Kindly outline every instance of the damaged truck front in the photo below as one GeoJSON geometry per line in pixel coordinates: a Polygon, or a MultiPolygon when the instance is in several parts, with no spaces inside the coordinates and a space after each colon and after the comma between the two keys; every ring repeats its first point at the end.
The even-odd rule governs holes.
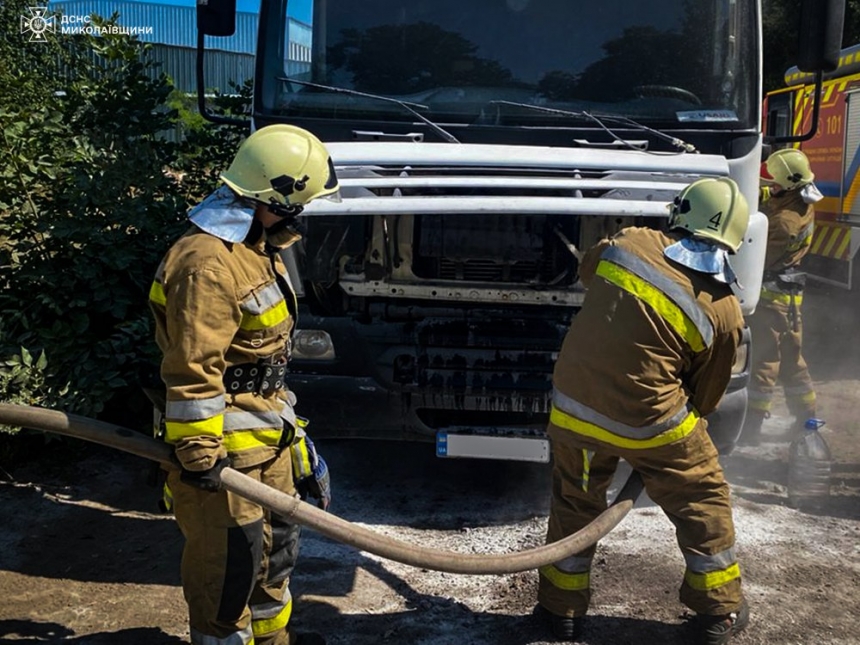
{"type": "MultiPolygon", "coordinates": [[[[761,84],[760,6],[754,0],[610,0],[600,3],[573,3],[566,0],[311,0],[263,0],[260,10],[253,112],[254,128],[285,121],[311,130],[328,145],[342,186],[340,202],[317,200],[306,209],[306,236],[286,257],[301,304],[289,378],[302,414],[311,418],[317,433],[345,437],[432,439],[439,455],[546,461],[549,453],[544,431],[549,413],[552,369],[562,338],[586,295],[578,279],[576,252],[627,226],[666,227],[667,205],[678,191],[696,178],[730,176],[737,181],[751,206],[757,204],[761,84]]],[[[730,390],[710,424],[720,446],[729,450],[740,431],[745,410],[749,338],[738,354],[730,390]]],[[[737,292],[746,314],[755,309],[760,285],[766,232],[765,217],[755,211],[736,266],[743,289],[737,292]]]]}

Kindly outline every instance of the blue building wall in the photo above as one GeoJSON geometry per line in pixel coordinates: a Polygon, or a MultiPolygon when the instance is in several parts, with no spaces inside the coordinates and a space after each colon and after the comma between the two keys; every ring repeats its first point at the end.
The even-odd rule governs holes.
{"type": "MultiPolygon", "coordinates": [[[[107,18],[115,13],[119,15],[118,24],[127,28],[142,27],[151,27],[151,33],[136,33],[141,41],[181,47],[195,48],[197,39],[196,20],[196,7],[130,0],[54,0],[47,6],[51,11],[61,13],[67,16],[87,16],[94,13],[107,18]]],[[[205,42],[207,50],[219,50],[253,54],[257,35],[258,15],[255,11],[237,11],[236,20],[236,33],[229,37],[206,37],[205,42]]]]}
{"type": "MultiPolygon", "coordinates": [[[[50,11],[77,18],[96,14],[106,18],[117,13],[119,25],[133,31],[140,40],[154,45],[152,57],[162,64],[161,70],[169,75],[178,89],[188,92],[196,91],[196,5],[193,0],[167,0],[160,2],[129,0],[52,0],[48,6],[50,11]]],[[[257,5],[255,0],[237,0],[236,33],[228,37],[206,37],[204,41],[206,49],[204,75],[206,89],[229,93],[232,83],[241,83],[253,76],[258,23],[257,5]]],[[[311,57],[311,26],[291,17],[287,26],[289,40],[288,57],[284,62],[286,75],[295,75],[309,70],[311,57]]]]}

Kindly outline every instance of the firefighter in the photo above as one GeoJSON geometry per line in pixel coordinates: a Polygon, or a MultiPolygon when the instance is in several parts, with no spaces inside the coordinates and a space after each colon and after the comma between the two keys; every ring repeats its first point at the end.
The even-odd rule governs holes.
{"type": "Polygon", "coordinates": [[[192,227],[168,250],[157,271],[149,297],[156,324],[156,340],[163,354],[160,373],[166,388],[165,435],[181,468],[167,475],[173,513],[185,539],[181,568],[182,585],[189,612],[191,642],[196,645],[325,643],[319,634],[294,635],[288,627],[293,604],[287,583],[297,555],[299,527],[220,487],[220,473],[226,465],[288,494],[299,495],[296,488],[317,499],[321,508],[327,507],[331,496],[327,470],[294,411],[295,396],[283,383],[296,319],[296,296],[278,252],[300,240],[302,228],[298,217],[307,203],[316,198],[337,195],[338,183],[327,149],[313,134],[290,125],[272,125],[254,132],[241,145],[230,167],[221,175],[222,185],[188,213],[192,227]]]}
{"type": "MultiPolygon", "coordinates": [[[[547,542],[555,542],[583,528],[607,508],[606,493],[621,458],[641,474],[647,492],[673,522],[687,569],[680,587],[680,601],[696,613],[697,644],[719,645],[746,626],[750,614],[741,590],[740,572],[734,549],[735,538],[729,491],[704,417],[715,410],[728,385],[744,322],[739,304],[730,287],[736,281],[728,257],[739,249],[750,218],[747,203],[733,180],[707,178],[690,183],[670,205],[669,233],[632,226],[588,249],[578,271],[588,291],[581,311],[574,317],[554,368],[552,409],[548,429],[553,455],[552,493],[547,542]]],[[[591,596],[590,570],[596,546],[540,569],[537,613],[558,640],[575,640],[581,632],[591,596]]]]}
{"type": "Polygon", "coordinates": [[[788,436],[792,436],[808,418],[816,417],[816,399],[812,380],[802,353],[802,323],[800,310],[805,276],[797,267],[810,248],[814,223],[814,203],[823,198],[813,183],[814,177],[807,156],[798,149],[782,149],[770,155],[763,169],[761,210],[768,218],[769,226],[763,283],[757,310],[749,320],[752,337],[752,379],[749,390],[748,408],[740,443],[747,445],[758,445],[761,440],[761,430],[764,419],[769,416],[777,383],[783,386],[787,407],[795,419],[795,428],[788,436]]]}

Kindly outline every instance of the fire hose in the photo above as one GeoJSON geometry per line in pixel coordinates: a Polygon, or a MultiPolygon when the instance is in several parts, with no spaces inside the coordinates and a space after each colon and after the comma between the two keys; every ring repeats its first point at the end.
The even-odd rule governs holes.
{"type": "MultiPolygon", "coordinates": [[[[225,468],[221,474],[222,487],[282,516],[291,522],[305,526],[327,537],[375,555],[415,567],[451,573],[480,575],[513,573],[535,569],[562,560],[587,548],[609,533],[630,511],[643,488],[641,478],[635,472],[630,476],[612,504],[591,523],[579,531],[559,541],[522,551],[503,554],[471,554],[433,549],[407,543],[378,533],[319,509],[314,506],[259,482],[232,468],[225,468]]],[[[64,435],[93,442],[158,462],[168,470],[180,467],[171,459],[173,450],[170,445],[131,429],[77,415],[31,406],[0,403],[0,423],[64,435]]]]}

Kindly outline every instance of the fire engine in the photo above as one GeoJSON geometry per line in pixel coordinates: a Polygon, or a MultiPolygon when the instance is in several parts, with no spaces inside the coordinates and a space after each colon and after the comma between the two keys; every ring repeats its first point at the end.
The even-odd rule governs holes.
{"type": "MultiPolygon", "coordinates": [[[[837,70],[824,74],[816,134],[807,140],[794,144],[807,155],[814,173],[816,185],[825,197],[816,205],[816,223],[811,249],[804,261],[804,269],[812,278],[850,289],[856,289],[858,276],[854,265],[860,243],[860,94],[860,44],[841,50],[837,70]]],[[[786,87],[768,93],[764,100],[763,129],[766,135],[774,137],[797,135],[809,129],[814,118],[813,102],[815,87],[814,76],[793,66],[785,74],[786,87]]]]}

